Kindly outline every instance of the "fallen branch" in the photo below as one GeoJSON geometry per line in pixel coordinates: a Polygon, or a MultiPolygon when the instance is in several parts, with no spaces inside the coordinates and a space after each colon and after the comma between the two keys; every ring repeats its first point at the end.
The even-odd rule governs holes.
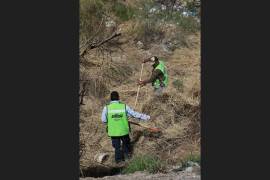
{"type": "Polygon", "coordinates": [[[116,37],[121,35],[121,33],[115,33],[108,38],[95,45],[96,44],[92,44],[90,47],[90,49],[93,49],[98,47],[107,42],[116,37]]]}
{"type": "Polygon", "coordinates": [[[105,43],[111,40],[116,37],[120,36],[122,34],[120,33],[115,33],[113,34],[109,37],[102,41],[96,44],[90,44],[88,43],[86,48],[80,53],[80,56],[83,57],[86,53],[88,49],[89,47],[89,49],[93,49],[99,47],[105,43]]]}
{"type": "Polygon", "coordinates": [[[80,105],[85,105],[83,102],[84,98],[86,95],[86,87],[87,83],[85,81],[82,86],[82,89],[80,93],[79,92],[80,100],[80,105]]]}

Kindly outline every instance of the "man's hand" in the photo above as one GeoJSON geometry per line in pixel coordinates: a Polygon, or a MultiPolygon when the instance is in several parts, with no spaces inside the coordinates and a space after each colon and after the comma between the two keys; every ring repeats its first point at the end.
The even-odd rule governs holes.
{"type": "Polygon", "coordinates": [[[163,81],[160,81],[160,85],[161,87],[165,87],[165,85],[163,81]]]}
{"type": "Polygon", "coordinates": [[[148,59],[144,59],[142,62],[142,64],[146,63],[146,62],[150,61],[150,58],[146,58],[148,59]]]}
{"type": "Polygon", "coordinates": [[[140,80],[138,81],[138,85],[143,86],[147,83],[144,82],[146,81],[140,80]]]}

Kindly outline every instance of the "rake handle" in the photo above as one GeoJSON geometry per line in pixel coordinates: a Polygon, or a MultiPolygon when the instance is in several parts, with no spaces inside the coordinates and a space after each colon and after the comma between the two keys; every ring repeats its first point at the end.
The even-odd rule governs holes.
{"type": "Polygon", "coordinates": [[[129,121],[129,123],[140,126],[146,128],[152,128],[147,126],[146,126],[139,123],[133,122],[134,121],[129,121]]]}
{"type": "Polygon", "coordinates": [[[148,129],[148,130],[153,132],[157,132],[161,131],[159,128],[151,127],[146,126],[139,123],[138,123],[131,121],[127,121],[131,124],[132,124],[148,129]]]}
{"type": "MultiPolygon", "coordinates": [[[[134,108],[134,110],[137,104],[138,97],[140,89],[140,85],[137,90],[137,93],[135,103],[134,108]]],[[[144,63],[142,63],[140,77],[140,82],[141,80],[143,69],[143,67],[144,63]]]]}

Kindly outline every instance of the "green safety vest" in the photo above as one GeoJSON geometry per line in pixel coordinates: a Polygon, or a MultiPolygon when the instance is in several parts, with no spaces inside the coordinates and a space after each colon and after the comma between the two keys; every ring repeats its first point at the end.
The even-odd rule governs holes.
{"type": "MultiPolygon", "coordinates": [[[[159,63],[157,67],[156,66],[155,70],[158,69],[162,72],[164,76],[163,81],[164,86],[165,84],[165,88],[168,84],[168,76],[166,68],[163,61],[159,61],[159,63]]],[[[159,88],[160,87],[160,83],[159,79],[156,79],[153,85],[155,88],[159,88]]]]}
{"type": "Polygon", "coordinates": [[[129,134],[129,127],[127,115],[126,110],[126,105],[120,102],[113,102],[108,105],[107,106],[107,126],[108,136],[123,136],[129,134]]]}

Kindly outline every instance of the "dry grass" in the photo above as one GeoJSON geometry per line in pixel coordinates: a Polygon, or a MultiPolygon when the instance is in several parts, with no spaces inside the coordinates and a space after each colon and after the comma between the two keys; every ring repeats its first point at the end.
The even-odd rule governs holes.
{"type": "MultiPolygon", "coordinates": [[[[114,158],[114,152],[112,147],[110,138],[106,135],[105,126],[101,122],[101,113],[104,105],[109,99],[110,91],[115,90],[119,91],[121,100],[133,108],[136,95],[137,87],[136,81],[139,79],[140,68],[140,64],[143,59],[153,55],[163,57],[169,70],[169,85],[165,92],[168,93],[162,98],[157,99],[152,97],[153,93],[152,88],[149,84],[141,89],[137,106],[134,110],[141,112],[145,112],[151,116],[151,120],[145,124],[157,127],[162,129],[162,133],[149,133],[140,127],[131,125],[132,131],[130,134],[134,150],[134,155],[150,152],[158,156],[168,164],[176,164],[186,157],[192,152],[200,152],[200,34],[197,34],[189,36],[181,31],[176,26],[165,24],[158,28],[155,26],[148,26],[137,21],[126,21],[118,26],[122,34],[117,41],[120,48],[115,46],[109,49],[95,49],[90,51],[85,55],[80,68],[81,79],[88,79],[87,88],[87,94],[84,101],[85,105],[81,106],[80,111],[80,131],[81,153],[80,165],[85,167],[96,166],[98,162],[95,162],[94,157],[97,153],[105,152],[109,153],[109,158],[104,164],[110,166],[114,158]],[[149,40],[155,42],[148,46],[149,50],[137,49],[134,43],[136,39],[145,40],[146,46],[149,40]],[[181,79],[183,86],[183,91],[178,91],[173,85],[173,81],[177,79],[181,79]],[[171,43],[174,45],[167,50],[162,46],[165,42],[171,43]],[[140,34],[135,31],[140,29],[140,34]],[[142,27],[148,27],[147,31],[142,27]]],[[[104,24],[99,25],[103,16],[92,17],[92,21],[85,21],[86,25],[85,28],[81,28],[81,32],[82,37],[92,37],[93,33],[98,29],[91,28],[101,26],[101,32],[96,40],[99,40],[111,31],[104,28],[104,24]]],[[[145,65],[143,75],[143,79],[147,78],[151,72],[151,65],[145,65]]],[[[136,6],[138,0],[128,0],[124,2],[130,6],[136,6]]],[[[102,0],[92,0],[88,3],[94,3],[95,7],[102,3],[102,0]]],[[[81,14],[87,18],[88,14],[87,9],[82,9],[81,14]]],[[[94,11],[97,15],[101,9],[89,7],[89,10],[94,11]]],[[[109,8],[106,5],[101,8],[109,8]]]]}
{"type": "MultiPolygon", "coordinates": [[[[199,34],[195,36],[188,38],[189,48],[176,49],[172,55],[157,48],[148,51],[138,50],[132,43],[122,44],[124,52],[118,51],[113,54],[114,59],[104,59],[96,53],[86,56],[87,60],[92,62],[98,63],[101,67],[95,66],[89,67],[81,70],[85,71],[86,77],[93,79],[92,83],[89,87],[89,96],[86,98],[85,105],[81,107],[81,117],[82,121],[80,125],[81,131],[81,140],[84,144],[84,153],[80,163],[85,166],[95,166],[94,155],[100,152],[109,152],[109,159],[104,163],[109,166],[113,160],[114,154],[110,139],[106,136],[105,127],[101,122],[101,112],[105,104],[109,99],[109,92],[113,90],[119,91],[121,100],[133,108],[136,95],[137,87],[136,81],[138,80],[140,71],[140,63],[142,59],[150,56],[156,53],[161,53],[166,57],[165,61],[169,71],[170,78],[169,85],[165,92],[168,93],[162,97],[157,99],[152,97],[152,88],[149,84],[141,89],[136,110],[151,115],[151,120],[145,124],[160,128],[163,130],[161,134],[150,134],[146,132],[141,128],[136,126],[132,126],[131,139],[134,146],[134,154],[149,152],[154,152],[161,158],[167,160],[167,164],[176,164],[191,152],[200,152],[200,53],[199,34]],[[183,92],[177,91],[172,84],[174,79],[182,79],[183,83],[183,92]],[[94,85],[94,78],[100,85],[94,85]]],[[[150,65],[145,65],[143,76],[143,80],[151,73],[151,69],[150,65]]],[[[120,38],[128,38],[124,36],[120,38]]]]}

